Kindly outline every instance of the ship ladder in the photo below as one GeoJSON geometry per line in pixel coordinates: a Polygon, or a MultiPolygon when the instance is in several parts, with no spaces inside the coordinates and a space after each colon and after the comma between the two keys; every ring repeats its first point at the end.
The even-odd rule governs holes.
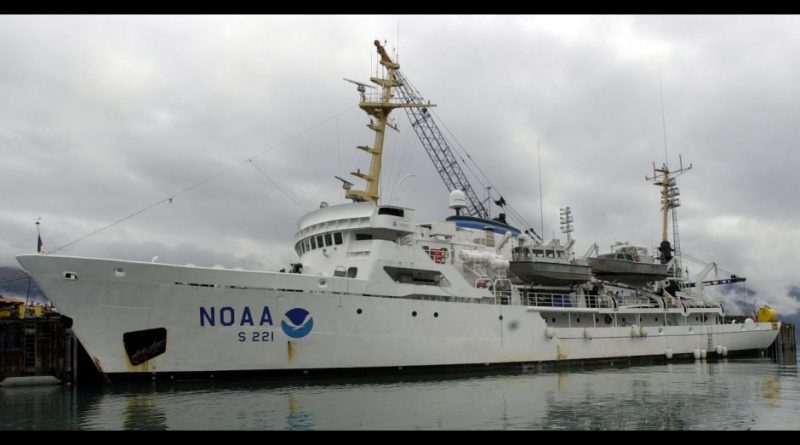
{"type": "Polygon", "coordinates": [[[32,317],[26,317],[23,322],[24,330],[24,366],[26,374],[30,375],[35,374],[36,368],[36,319],[32,317]]]}

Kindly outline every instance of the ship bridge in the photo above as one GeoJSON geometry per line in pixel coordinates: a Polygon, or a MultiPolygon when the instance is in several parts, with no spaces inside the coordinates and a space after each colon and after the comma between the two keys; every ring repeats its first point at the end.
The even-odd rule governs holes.
{"type": "Polygon", "coordinates": [[[332,206],[324,206],[303,216],[298,223],[298,231],[295,237],[295,251],[302,260],[304,272],[353,277],[357,275],[364,276],[364,260],[375,256],[381,242],[389,242],[395,246],[400,238],[415,232],[413,224],[414,209],[388,205],[375,205],[370,202],[356,202],[332,206]],[[358,268],[362,268],[362,273],[358,274],[358,268]]]}
{"type": "Polygon", "coordinates": [[[303,216],[298,223],[298,231],[295,237],[295,241],[299,241],[308,236],[316,235],[334,230],[342,230],[363,229],[367,232],[385,239],[389,239],[415,232],[412,225],[414,209],[396,206],[384,205],[376,206],[369,202],[358,202],[331,206],[323,205],[318,209],[303,216]]]}

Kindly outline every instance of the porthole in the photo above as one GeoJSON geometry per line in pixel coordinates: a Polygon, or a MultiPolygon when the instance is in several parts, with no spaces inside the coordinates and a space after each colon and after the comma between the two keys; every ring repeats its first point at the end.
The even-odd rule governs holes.
{"type": "Polygon", "coordinates": [[[358,308],[356,312],[356,313],[360,315],[363,312],[361,308],[358,308]]]}
{"type": "Polygon", "coordinates": [[[438,318],[439,315],[438,312],[434,312],[434,317],[437,318],[438,318]]]}
{"type": "Polygon", "coordinates": [[[113,272],[116,277],[121,277],[119,278],[125,277],[126,273],[125,272],[122,268],[118,267],[116,268],[114,268],[113,272]]]}
{"type": "Polygon", "coordinates": [[[417,312],[415,311],[413,311],[412,314],[413,317],[416,317],[417,316],[417,312]]]}

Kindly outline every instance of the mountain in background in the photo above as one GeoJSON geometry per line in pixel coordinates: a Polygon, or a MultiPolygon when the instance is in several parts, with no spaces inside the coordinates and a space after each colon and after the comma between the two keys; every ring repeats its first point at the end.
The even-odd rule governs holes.
{"type": "MultiPolygon", "coordinates": [[[[796,338],[798,335],[797,328],[800,322],[800,313],[796,313],[789,316],[781,316],[779,313],[779,319],[782,321],[793,324],[796,330],[796,338]]],[[[791,286],[789,289],[788,294],[794,299],[800,301],[800,286],[791,286]]]]}
{"type": "Polygon", "coordinates": [[[29,296],[32,302],[39,302],[43,304],[49,301],[45,295],[35,282],[21,269],[13,267],[0,266],[0,295],[7,298],[13,298],[25,300],[29,296]]]}
{"type": "MultiPolygon", "coordinates": [[[[756,292],[740,285],[734,284],[725,284],[720,286],[721,293],[725,295],[725,313],[729,315],[755,315],[757,307],[764,304],[764,300],[758,300],[756,292]]],[[[800,324],[800,313],[786,314],[778,312],[778,319],[785,323],[789,323],[795,326],[795,336],[796,340],[800,334],[797,329],[800,324]]],[[[800,302],[800,286],[790,286],[788,290],[789,296],[800,302]]]]}

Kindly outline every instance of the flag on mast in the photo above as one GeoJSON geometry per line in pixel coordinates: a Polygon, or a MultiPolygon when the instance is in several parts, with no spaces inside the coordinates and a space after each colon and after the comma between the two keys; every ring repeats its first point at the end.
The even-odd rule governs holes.
{"type": "Polygon", "coordinates": [[[36,223],[37,231],[37,253],[41,253],[42,251],[43,244],[40,233],[40,223],[37,219],[36,223]]]}

